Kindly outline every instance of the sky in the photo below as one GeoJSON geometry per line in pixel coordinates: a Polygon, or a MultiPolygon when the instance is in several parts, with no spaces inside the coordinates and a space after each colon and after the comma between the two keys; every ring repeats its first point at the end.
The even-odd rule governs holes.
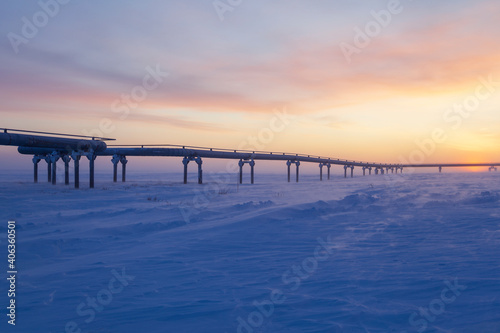
{"type": "MultiPolygon", "coordinates": [[[[500,128],[500,3],[496,1],[444,1],[266,0],[174,0],[116,1],[42,0],[38,1],[5,1],[0,6],[0,127],[100,136],[115,138],[117,144],[173,144],[311,154],[360,161],[393,163],[499,162],[500,128]]],[[[0,169],[31,168],[30,156],[19,156],[14,147],[0,147],[0,169]]],[[[180,161],[147,159],[136,164],[157,169],[181,167],[180,161]]]]}

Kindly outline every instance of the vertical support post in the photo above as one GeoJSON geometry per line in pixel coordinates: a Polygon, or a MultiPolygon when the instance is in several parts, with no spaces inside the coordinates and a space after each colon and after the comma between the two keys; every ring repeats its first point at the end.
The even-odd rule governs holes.
{"type": "Polygon", "coordinates": [[[198,166],[198,184],[202,184],[203,182],[202,165],[202,161],[201,157],[197,157],[196,160],[196,162],[198,166]]]}
{"type": "Polygon", "coordinates": [[[188,167],[189,159],[186,157],[184,157],[182,162],[184,167],[184,175],[183,180],[184,184],[187,184],[187,177],[188,167]]]}
{"type": "Polygon", "coordinates": [[[62,158],[63,162],[64,160],[65,170],[65,185],[69,185],[69,163],[71,159],[70,156],[66,155],[63,155],[62,158]]]}
{"type": "Polygon", "coordinates": [[[323,179],[323,164],[321,163],[319,164],[320,172],[320,181],[324,180],[323,179]]]}
{"type": "Polygon", "coordinates": [[[353,178],[353,174],[354,166],[351,166],[351,178],[353,178]]]}
{"type": "Polygon", "coordinates": [[[372,167],[370,167],[368,168],[369,172],[369,175],[373,174],[372,173],[372,167]]]}
{"type": "Polygon", "coordinates": [[[327,179],[330,180],[330,174],[331,164],[327,164],[327,179]]]}
{"type": "Polygon", "coordinates": [[[362,168],[363,172],[363,176],[367,175],[366,174],[366,167],[364,167],[362,168]]]}
{"type": "Polygon", "coordinates": [[[89,162],[89,173],[90,171],[89,178],[89,186],[90,188],[94,188],[94,178],[95,166],[95,162],[94,164],[95,159],[91,155],[89,162]]]}
{"type": "Polygon", "coordinates": [[[346,165],[344,165],[344,178],[347,178],[347,170],[348,166],[346,165]]]}
{"type": "Polygon", "coordinates": [[[50,183],[52,179],[52,170],[51,172],[52,163],[50,157],[51,156],[47,156],[46,155],[45,160],[47,164],[47,181],[50,183]]]}
{"type": "Polygon", "coordinates": [[[118,164],[120,161],[120,156],[115,154],[112,158],[111,161],[113,164],[113,182],[117,182],[118,164]]]}
{"type": "Polygon", "coordinates": [[[38,161],[35,162],[35,157],[34,160],[34,183],[37,183],[38,181],[38,161]]]}
{"type": "Polygon", "coordinates": [[[251,170],[251,184],[254,184],[254,171],[255,161],[253,160],[252,159],[249,163],[251,170]]]}
{"type": "Polygon", "coordinates": [[[94,184],[95,166],[95,162],[96,156],[93,151],[88,152],[86,155],[89,161],[89,186],[90,188],[94,188],[94,184]]]}
{"type": "Polygon", "coordinates": [[[79,163],[81,156],[82,155],[78,152],[73,152],[71,155],[71,156],[74,161],[74,186],[77,190],[79,187],[79,163]]]}
{"type": "Polygon", "coordinates": [[[38,183],[38,164],[40,161],[40,157],[38,155],[34,155],[33,159],[32,159],[34,166],[34,183],[38,183]]]}
{"type": "Polygon", "coordinates": [[[56,185],[57,177],[56,177],[57,175],[56,174],[57,170],[56,161],[53,161],[52,164],[52,175],[51,179],[52,181],[52,185],[56,185]]]}
{"type": "Polygon", "coordinates": [[[243,167],[244,163],[243,160],[240,159],[239,164],[238,162],[239,168],[239,183],[242,184],[243,176],[243,167]]]}
{"type": "Polygon", "coordinates": [[[287,169],[288,181],[289,183],[291,179],[289,178],[291,178],[290,175],[290,171],[291,161],[287,161],[286,163],[287,165],[287,169]]]}
{"type": "Polygon", "coordinates": [[[122,165],[122,182],[126,182],[126,166],[128,162],[128,159],[127,161],[126,156],[120,156],[120,161],[122,165]]]}
{"type": "Polygon", "coordinates": [[[442,166],[439,166],[439,173],[442,173],[442,166]]]}
{"type": "Polygon", "coordinates": [[[50,158],[52,165],[52,185],[56,185],[57,179],[57,173],[56,175],[57,169],[57,164],[56,164],[59,159],[59,156],[57,152],[53,152],[50,156],[50,158]]]}
{"type": "Polygon", "coordinates": [[[296,161],[295,164],[296,162],[296,181],[298,184],[299,180],[299,171],[300,161],[296,161]]]}

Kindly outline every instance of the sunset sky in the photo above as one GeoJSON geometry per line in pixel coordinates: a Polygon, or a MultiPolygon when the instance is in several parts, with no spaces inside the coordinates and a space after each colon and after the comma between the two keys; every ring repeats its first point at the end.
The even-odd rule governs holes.
{"type": "MultiPolygon", "coordinates": [[[[425,152],[424,162],[500,162],[500,3],[496,1],[370,1],[223,0],[69,1],[42,0],[43,7],[36,1],[10,1],[2,3],[0,14],[0,127],[113,137],[121,144],[143,144],[164,143],[305,153],[347,159],[395,163],[417,156],[416,150],[425,152]],[[436,129],[440,134],[439,143],[432,139],[436,129]]],[[[18,156],[15,147],[0,147],[0,168],[31,167],[29,157],[18,156]]]]}

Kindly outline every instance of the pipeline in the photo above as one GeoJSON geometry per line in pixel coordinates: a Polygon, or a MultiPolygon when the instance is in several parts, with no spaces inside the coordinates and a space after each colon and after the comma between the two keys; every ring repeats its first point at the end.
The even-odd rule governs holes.
{"type": "Polygon", "coordinates": [[[106,151],[107,146],[105,142],[98,140],[75,139],[55,137],[41,136],[21,134],[5,133],[0,133],[0,145],[6,145],[39,148],[49,148],[53,151],[54,150],[70,152],[73,151],[82,151],[87,152],[91,150],[98,152],[106,151]]]}

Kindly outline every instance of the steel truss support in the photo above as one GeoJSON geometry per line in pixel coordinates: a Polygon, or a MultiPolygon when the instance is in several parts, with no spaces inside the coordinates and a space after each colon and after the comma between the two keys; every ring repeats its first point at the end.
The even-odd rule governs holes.
{"type": "Polygon", "coordinates": [[[239,169],[239,183],[242,184],[243,180],[243,168],[244,164],[249,164],[251,169],[251,184],[254,184],[254,170],[255,162],[253,159],[249,160],[246,160],[240,159],[238,163],[239,169]]]}
{"type": "Polygon", "coordinates": [[[330,180],[330,175],[331,163],[319,163],[320,173],[320,181],[324,180],[323,179],[323,166],[326,166],[327,168],[327,179],[330,180]]]}
{"type": "Polygon", "coordinates": [[[353,176],[354,166],[350,165],[344,165],[344,178],[347,178],[347,169],[350,168],[351,170],[351,178],[353,178],[353,176]]]}
{"type": "Polygon", "coordinates": [[[182,162],[184,166],[184,184],[187,184],[187,177],[188,165],[190,161],[194,161],[197,163],[198,167],[198,184],[202,184],[203,182],[202,160],[201,157],[195,157],[191,156],[189,157],[185,156],[182,162]]]}
{"type": "Polygon", "coordinates": [[[291,177],[290,179],[291,173],[290,168],[291,164],[295,164],[296,166],[296,181],[298,184],[299,180],[299,171],[300,161],[290,160],[289,160],[286,162],[287,168],[288,182],[290,182],[291,177]]]}

